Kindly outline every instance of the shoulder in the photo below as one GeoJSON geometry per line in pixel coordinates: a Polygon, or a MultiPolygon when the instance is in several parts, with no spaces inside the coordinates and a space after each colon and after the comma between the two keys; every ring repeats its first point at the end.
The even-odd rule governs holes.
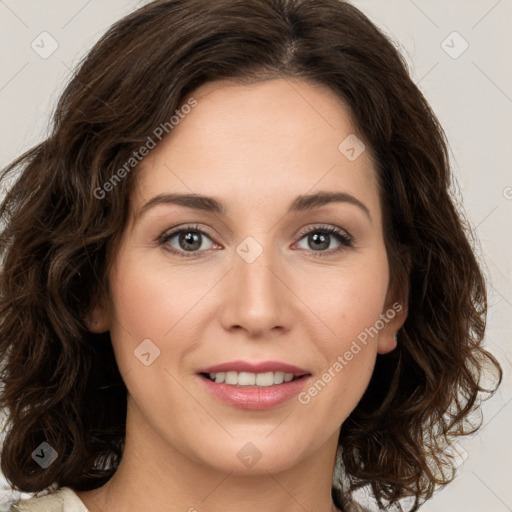
{"type": "Polygon", "coordinates": [[[34,496],[28,499],[22,500],[12,506],[9,512],[88,512],[88,510],[71,488],[63,487],[54,492],[41,496],[34,496]]]}

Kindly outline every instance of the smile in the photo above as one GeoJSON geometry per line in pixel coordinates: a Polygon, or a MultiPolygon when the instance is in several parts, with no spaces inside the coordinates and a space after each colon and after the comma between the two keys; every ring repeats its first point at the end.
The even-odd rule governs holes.
{"type": "Polygon", "coordinates": [[[299,376],[282,372],[268,372],[259,374],[244,372],[227,372],[222,376],[223,371],[211,374],[201,373],[197,376],[205,387],[207,392],[216,399],[223,403],[235,408],[255,410],[266,410],[283,404],[299,394],[305,388],[308,381],[312,378],[310,374],[299,376]],[[225,382],[217,382],[217,379],[221,380],[223,378],[225,382]],[[273,383],[275,378],[278,383],[273,383]]]}

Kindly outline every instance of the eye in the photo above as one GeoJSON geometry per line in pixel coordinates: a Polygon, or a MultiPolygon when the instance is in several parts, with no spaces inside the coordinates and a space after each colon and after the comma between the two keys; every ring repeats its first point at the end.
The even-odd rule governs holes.
{"type": "MultiPolygon", "coordinates": [[[[351,236],[343,230],[330,226],[318,226],[301,233],[299,242],[299,248],[308,250],[317,256],[321,257],[331,255],[342,251],[353,246],[353,241],[351,236]],[[303,239],[309,247],[300,246],[303,239]],[[332,249],[331,245],[335,241],[338,245],[332,249]]],[[[210,236],[197,226],[187,226],[164,233],[158,240],[159,244],[165,246],[165,249],[179,256],[188,257],[198,256],[208,249],[212,249],[215,245],[210,236]]]]}
{"type": "Polygon", "coordinates": [[[317,226],[301,234],[301,242],[304,238],[306,243],[309,247],[300,247],[318,253],[316,256],[330,255],[336,253],[353,246],[353,241],[350,235],[341,229],[330,226],[317,226]],[[326,251],[330,247],[332,242],[336,242],[339,244],[336,247],[326,251]]]}
{"type": "MultiPolygon", "coordinates": [[[[186,226],[186,227],[174,230],[166,233],[159,239],[159,243],[166,246],[166,249],[183,257],[188,257],[187,253],[194,253],[212,248],[213,242],[207,233],[199,229],[198,226],[186,226]],[[205,243],[207,238],[211,243],[205,243]]],[[[196,256],[196,254],[190,254],[190,256],[196,256]]]]}

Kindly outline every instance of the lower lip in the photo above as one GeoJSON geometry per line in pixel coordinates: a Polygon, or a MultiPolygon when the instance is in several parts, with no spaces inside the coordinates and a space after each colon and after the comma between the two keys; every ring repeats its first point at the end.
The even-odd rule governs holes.
{"type": "Polygon", "coordinates": [[[199,374],[200,379],[204,384],[210,393],[228,405],[244,409],[259,410],[269,409],[277,406],[289,400],[299,394],[311,377],[310,375],[302,377],[293,381],[267,387],[247,386],[237,386],[221,383],[216,383],[199,374]]]}

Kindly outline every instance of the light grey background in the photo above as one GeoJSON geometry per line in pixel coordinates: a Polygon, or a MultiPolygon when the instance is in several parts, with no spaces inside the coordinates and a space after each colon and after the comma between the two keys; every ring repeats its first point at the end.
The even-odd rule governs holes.
{"type": "MultiPolygon", "coordinates": [[[[364,12],[396,42],[409,63],[411,72],[441,121],[450,142],[452,163],[467,213],[481,242],[481,251],[489,281],[489,308],[487,345],[500,361],[505,372],[503,385],[493,399],[484,405],[484,426],[480,433],[459,441],[460,471],[456,480],[421,508],[425,512],[503,512],[512,511],[512,473],[509,468],[512,457],[511,427],[512,423],[512,345],[510,339],[512,328],[511,230],[512,210],[512,58],[505,56],[512,50],[512,0],[352,0],[364,12]]],[[[112,23],[145,2],[130,0],[45,0],[0,0],[1,65],[0,70],[0,168],[42,139],[47,132],[48,120],[57,100],[75,65],[112,23]],[[47,58],[43,58],[30,46],[34,40],[40,52],[51,50],[51,40],[39,34],[46,31],[57,41],[58,49],[47,58]]]]}

